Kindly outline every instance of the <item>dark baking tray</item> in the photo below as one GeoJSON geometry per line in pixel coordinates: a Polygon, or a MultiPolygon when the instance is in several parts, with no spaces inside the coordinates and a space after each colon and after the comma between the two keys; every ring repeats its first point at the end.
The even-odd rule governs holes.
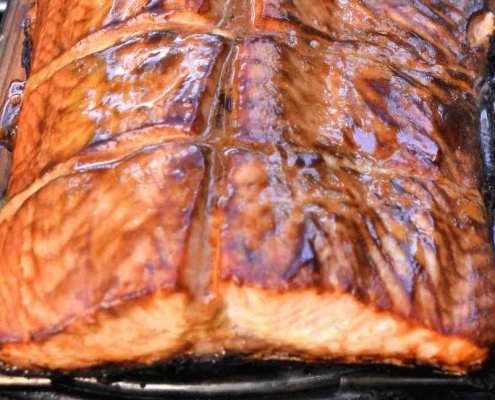
{"type": "MultiPolygon", "coordinates": [[[[0,368],[3,372],[0,376],[0,399],[66,400],[87,399],[153,399],[196,399],[219,398],[266,399],[460,399],[495,400],[495,351],[482,369],[472,374],[460,376],[448,376],[425,367],[397,367],[386,365],[341,365],[329,363],[307,363],[291,361],[266,361],[248,360],[238,357],[200,359],[182,358],[152,367],[134,368],[130,370],[123,367],[108,367],[96,370],[89,370],[70,375],[59,373],[36,373],[0,368]]],[[[0,145],[10,150],[9,138],[14,129],[17,103],[9,100],[17,97],[25,79],[25,68],[29,68],[29,43],[24,36],[24,23],[30,0],[11,0],[7,11],[2,20],[2,34],[0,38],[0,100],[5,106],[0,123],[0,145]]],[[[493,38],[485,79],[480,84],[481,99],[480,130],[484,164],[484,184],[483,191],[491,219],[495,213],[495,38],[493,38]]]]}
{"type": "Polygon", "coordinates": [[[438,399],[495,399],[495,365],[491,360],[482,371],[466,376],[445,376],[424,367],[409,368],[380,365],[353,365],[311,364],[299,362],[265,361],[253,361],[232,357],[216,360],[178,359],[162,365],[128,371],[111,367],[97,371],[87,371],[76,376],[59,374],[33,376],[19,372],[8,375],[7,379],[16,376],[17,386],[11,385],[0,391],[0,397],[29,399],[48,400],[97,399],[212,399],[216,398],[263,399],[415,399],[433,398],[438,399]]]}

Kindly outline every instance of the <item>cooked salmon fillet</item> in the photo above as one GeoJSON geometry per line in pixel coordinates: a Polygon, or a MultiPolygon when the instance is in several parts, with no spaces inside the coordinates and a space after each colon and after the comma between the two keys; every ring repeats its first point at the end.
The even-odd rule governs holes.
{"type": "Polygon", "coordinates": [[[6,204],[0,212],[0,361],[18,367],[72,370],[115,363],[149,364],[185,354],[193,356],[238,353],[248,357],[431,364],[448,371],[463,371],[482,364],[495,340],[495,267],[490,217],[484,204],[477,86],[484,73],[493,18],[483,18],[488,5],[474,0],[411,1],[331,0],[38,0],[31,13],[32,67],[20,113],[6,204]],[[473,29],[474,19],[483,23],[473,29]]]}

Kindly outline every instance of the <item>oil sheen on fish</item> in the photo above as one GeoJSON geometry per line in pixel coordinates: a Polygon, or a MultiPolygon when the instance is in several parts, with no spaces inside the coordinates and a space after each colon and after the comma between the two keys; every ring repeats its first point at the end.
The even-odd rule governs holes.
{"type": "Polygon", "coordinates": [[[482,33],[491,29],[493,18],[482,18],[489,5],[473,0],[222,0],[38,0],[31,13],[32,73],[26,85],[15,142],[7,202],[0,214],[0,361],[20,367],[73,370],[113,363],[151,363],[186,354],[194,356],[239,353],[249,357],[432,364],[448,371],[463,371],[481,364],[495,341],[495,262],[490,231],[491,220],[483,202],[478,91],[489,49],[482,33]],[[474,29],[473,20],[484,23],[474,29]]]}

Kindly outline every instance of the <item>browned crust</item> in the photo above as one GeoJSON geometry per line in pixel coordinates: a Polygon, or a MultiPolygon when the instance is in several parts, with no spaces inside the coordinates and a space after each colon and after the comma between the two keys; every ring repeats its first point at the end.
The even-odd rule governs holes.
{"type": "Polygon", "coordinates": [[[23,368],[36,369],[52,369],[75,370],[97,365],[113,363],[151,363],[167,358],[184,349],[186,337],[190,327],[185,319],[187,303],[186,297],[182,294],[173,294],[156,292],[151,295],[144,296],[124,302],[108,309],[95,312],[90,316],[73,321],[68,328],[45,339],[29,342],[3,345],[0,349],[0,356],[4,362],[23,368]],[[163,319],[164,314],[173,315],[173,318],[163,319]]]}
{"type": "Polygon", "coordinates": [[[298,290],[282,295],[276,292],[228,285],[223,287],[223,312],[219,309],[220,302],[208,309],[203,308],[210,316],[191,312],[191,304],[185,295],[157,292],[124,302],[110,309],[97,311],[90,317],[77,320],[61,332],[41,340],[5,345],[0,349],[0,356],[3,361],[22,368],[39,369],[79,370],[95,366],[115,363],[149,365],[180,354],[199,356],[230,352],[250,357],[315,361],[337,361],[341,363],[372,362],[385,362],[401,365],[416,363],[434,365],[452,373],[460,373],[479,367],[487,355],[487,350],[479,347],[460,337],[444,336],[405,321],[389,313],[378,312],[357,301],[352,295],[333,293],[320,294],[310,290],[298,290]]]}
{"type": "MultiPolygon", "coordinates": [[[[61,331],[76,320],[88,317],[101,308],[111,308],[122,301],[137,298],[156,291],[175,292],[180,290],[179,277],[184,260],[192,214],[205,173],[204,157],[198,147],[185,144],[165,144],[142,149],[115,160],[102,159],[92,160],[89,171],[81,164],[61,175],[56,176],[24,201],[20,199],[16,210],[10,208],[12,216],[0,224],[0,248],[2,253],[0,279],[3,283],[0,289],[4,310],[16,310],[15,313],[0,313],[0,340],[5,343],[40,339],[61,331]]],[[[110,154],[102,152],[99,157],[110,154]]],[[[9,206],[3,212],[9,213],[9,206]]]]}

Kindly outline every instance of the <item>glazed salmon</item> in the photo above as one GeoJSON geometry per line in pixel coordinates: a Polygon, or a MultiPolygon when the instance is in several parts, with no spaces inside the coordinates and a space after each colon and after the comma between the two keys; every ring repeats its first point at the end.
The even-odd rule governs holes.
{"type": "Polygon", "coordinates": [[[495,261],[491,235],[491,217],[484,206],[478,84],[483,77],[493,19],[481,1],[201,0],[113,0],[87,1],[38,0],[31,13],[32,73],[27,83],[19,119],[6,204],[0,213],[0,361],[19,367],[73,370],[113,363],[150,364],[186,354],[191,356],[239,353],[249,357],[432,364],[447,371],[462,371],[481,365],[495,341],[495,261]]]}

